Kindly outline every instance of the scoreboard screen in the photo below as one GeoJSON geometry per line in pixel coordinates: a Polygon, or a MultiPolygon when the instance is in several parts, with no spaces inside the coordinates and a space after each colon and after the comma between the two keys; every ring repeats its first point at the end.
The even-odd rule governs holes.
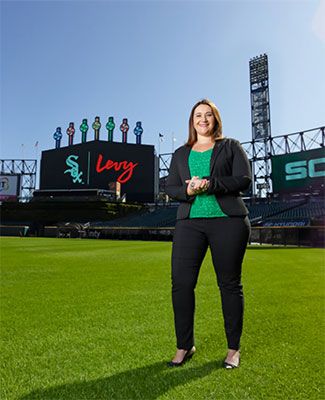
{"type": "Polygon", "coordinates": [[[148,202],[154,202],[154,192],[156,176],[158,173],[155,161],[154,146],[150,145],[122,143],[102,141],[97,140],[42,152],[40,178],[40,190],[68,189],[102,189],[109,190],[111,182],[119,182],[121,185],[121,194],[126,193],[126,199],[129,201],[148,202]]]}
{"type": "Polygon", "coordinates": [[[324,189],[325,179],[325,148],[320,148],[311,150],[277,156],[273,156],[271,160],[272,166],[272,171],[271,175],[274,193],[307,192],[324,189]]]}

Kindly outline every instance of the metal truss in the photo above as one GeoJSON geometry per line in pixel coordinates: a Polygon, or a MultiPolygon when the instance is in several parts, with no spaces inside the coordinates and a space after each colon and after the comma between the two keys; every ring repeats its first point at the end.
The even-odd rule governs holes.
{"type": "Polygon", "coordinates": [[[11,160],[5,159],[0,161],[0,174],[9,174],[20,175],[21,180],[20,183],[21,187],[19,199],[21,201],[29,201],[32,197],[33,191],[35,190],[36,184],[37,160],[33,160],[29,159],[27,160],[17,159],[11,160]]]}
{"type": "Polygon", "coordinates": [[[169,172],[169,167],[173,153],[164,153],[159,155],[159,177],[161,178],[167,176],[169,172]]]}
{"type": "MultiPolygon", "coordinates": [[[[324,148],[325,142],[325,126],[317,128],[304,131],[298,132],[266,138],[262,140],[254,140],[241,143],[252,165],[253,183],[253,195],[260,197],[267,197],[272,193],[271,166],[271,160],[272,156],[280,155],[310,150],[318,148],[324,148]]],[[[172,153],[159,154],[159,170],[161,179],[168,174],[172,153]]]]}

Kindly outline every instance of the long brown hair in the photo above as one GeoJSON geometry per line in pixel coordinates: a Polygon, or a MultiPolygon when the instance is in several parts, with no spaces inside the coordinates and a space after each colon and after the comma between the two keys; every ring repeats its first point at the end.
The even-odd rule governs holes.
{"type": "Polygon", "coordinates": [[[222,123],[220,114],[218,109],[215,104],[211,101],[207,99],[202,99],[194,105],[191,111],[189,121],[189,134],[188,139],[186,143],[186,145],[191,146],[197,141],[197,134],[193,124],[193,118],[195,109],[200,105],[203,104],[210,106],[210,107],[215,118],[215,124],[212,136],[213,136],[215,140],[218,140],[223,138],[222,129],[222,123]]]}

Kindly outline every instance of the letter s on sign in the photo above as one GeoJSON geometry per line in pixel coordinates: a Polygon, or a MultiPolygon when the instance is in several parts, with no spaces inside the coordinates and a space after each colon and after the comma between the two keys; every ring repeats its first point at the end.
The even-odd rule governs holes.
{"type": "Polygon", "coordinates": [[[288,163],[285,166],[285,171],[287,175],[285,177],[286,180],[290,180],[303,179],[307,177],[307,168],[304,166],[308,165],[306,160],[301,160],[303,161],[299,161],[288,163]]]}
{"type": "Polygon", "coordinates": [[[325,163],[325,158],[317,158],[319,159],[314,159],[310,160],[308,164],[309,166],[309,176],[312,177],[320,177],[325,176],[325,170],[323,170],[315,171],[315,165],[318,164],[325,163]]]}

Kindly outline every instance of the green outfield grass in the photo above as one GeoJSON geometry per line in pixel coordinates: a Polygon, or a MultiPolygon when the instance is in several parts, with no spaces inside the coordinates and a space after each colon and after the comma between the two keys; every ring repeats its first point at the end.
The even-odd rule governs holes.
{"type": "Polygon", "coordinates": [[[225,370],[220,367],[226,352],[226,346],[219,294],[209,253],[205,258],[197,286],[196,337],[197,354],[186,365],[177,369],[168,369],[165,364],[174,355],[175,345],[170,289],[170,264],[171,242],[158,242],[31,238],[1,238],[1,360],[2,364],[1,399],[126,399],[226,399],[303,399],[324,399],[324,249],[251,247],[246,252],[243,268],[243,281],[245,297],[245,316],[241,350],[241,367],[236,370],[225,370]]]}

